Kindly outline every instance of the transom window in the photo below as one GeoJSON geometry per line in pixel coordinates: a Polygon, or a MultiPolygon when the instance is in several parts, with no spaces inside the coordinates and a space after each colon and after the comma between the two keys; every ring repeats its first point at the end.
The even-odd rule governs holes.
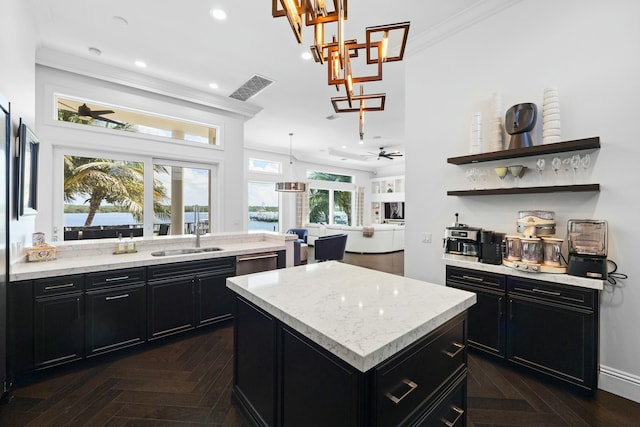
{"type": "Polygon", "coordinates": [[[201,144],[218,145],[218,128],[216,127],[133,110],[97,102],[87,101],[56,95],[57,105],[57,120],[98,127],[187,141],[201,144]]]}
{"type": "Polygon", "coordinates": [[[248,171],[255,172],[274,174],[281,174],[282,170],[282,162],[271,161],[253,158],[249,158],[248,171]]]}

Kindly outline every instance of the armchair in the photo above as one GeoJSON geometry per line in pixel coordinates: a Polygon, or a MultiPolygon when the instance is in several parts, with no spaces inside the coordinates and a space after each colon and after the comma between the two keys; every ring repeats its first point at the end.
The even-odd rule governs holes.
{"type": "Polygon", "coordinates": [[[315,259],[319,261],[334,260],[342,260],[344,257],[347,238],[347,234],[339,234],[335,235],[331,235],[319,237],[315,242],[314,253],[315,259]]]}
{"type": "Polygon", "coordinates": [[[292,228],[286,231],[287,234],[297,234],[298,236],[298,241],[301,243],[307,243],[308,231],[307,229],[299,228],[292,228]]]}

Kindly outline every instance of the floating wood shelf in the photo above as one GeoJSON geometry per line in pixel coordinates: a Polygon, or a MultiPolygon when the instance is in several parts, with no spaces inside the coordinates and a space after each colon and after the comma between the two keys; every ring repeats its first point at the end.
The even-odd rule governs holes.
{"type": "Polygon", "coordinates": [[[583,184],[581,185],[563,185],[547,186],[525,187],[501,188],[486,189],[466,190],[448,191],[447,196],[467,196],[490,195],[526,194],[543,193],[568,192],[600,192],[600,184],[583,184]]]}
{"type": "MultiPolygon", "coordinates": [[[[566,152],[590,149],[600,149],[600,137],[589,138],[535,146],[508,150],[504,150],[492,152],[448,158],[447,162],[453,164],[458,165],[516,158],[521,157],[527,157],[566,152]]],[[[494,193],[497,194],[509,194],[507,193],[494,193]]],[[[566,191],[577,191],[575,190],[563,190],[566,191]]],[[[593,190],[583,190],[587,192],[593,190]]]]}

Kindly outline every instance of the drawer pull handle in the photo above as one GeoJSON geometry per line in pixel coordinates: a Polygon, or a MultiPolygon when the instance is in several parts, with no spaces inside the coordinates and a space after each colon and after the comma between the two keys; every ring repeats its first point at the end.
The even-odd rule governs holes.
{"type": "Polygon", "coordinates": [[[45,291],[50,290],[51,290],[74,287],[76,285],[73,283],[68,283],[59,285],[46,286],[44,289],[45,291]]]}
{"type": "Polygon", "coordinates": [[[250,256],[238,257],[237,260],[238,263],[241,262],[256,260],[264,259],[277,258],[278,254],[274,253],[272,254],[260,255],[254,256],[250,256]]]}
{"type": "Polygon", "coordinates": [[[463,279],[465,279],[479,282],[483,282],[485,280],[482,278],[476,277],[465,275],[463,275],[463,279]]]}
{"type": "Polygon", "coordinates": [[[443,350],[444,354],[452,358],[456,357],[465,347],[466,346],[460,343],[454,342],[451,344],[456,347],[455,351],[451,352],[447,350],[443,350]]]}
{"type": "Polygon", "coordinates": [[[536,293],[539,293],[547,295],[556,296],[561,296],[561,292],[552,291],[542,290],[544,289],[533,288],[532,291],[536,293]]]}
{"type": "Polygon", "coordinates": [[[125,298],[129,297],[129,294],[121,294],[123,295],[112,296],[106,297],[105,300],[108,301],[118,299],[125,298]]]}
{"type": "Polygon", "coordinates": [[[464,410],[454,405],[451,405],[451,409],[456,413],[456,417],[453,421],[449,421],[443,418],[441,420],[447,427],[451,427],[455,426],[460,418],[464,413],[464,410]]]}
{"type": "Polygon", "coordinates": [[[118,281],[125,280],[129,279],[129,276],[120,276],[118,277],[114,277],[106,278],[105,281],[108,282],[118,281]]]}
{"type": "Polygon", "coordinates": [[[405,378],[402,382],[410,388],[401,396],[399,397],[394,396],[391,392],[386,393],[386,397],[388,397],[393,403],[397,405],[398,404],[406,397],[418,387],[418,385],[414,382],[410,380],[406,379],[405,378]]]}

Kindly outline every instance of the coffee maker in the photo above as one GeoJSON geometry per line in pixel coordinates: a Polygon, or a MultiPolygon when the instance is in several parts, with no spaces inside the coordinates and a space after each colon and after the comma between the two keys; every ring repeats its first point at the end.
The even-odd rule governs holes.
{"type": "Polygon", "coordinates": [[[458,213],[455,213],[455,221],[450,227],[446,227],[444,241],[444,252],[448,254],[460,255],[464,257],[463,259],[478,261],[481,255],[480,242],[480,235],[481,229],[472,227],[459,223],[458,218],[458,213]]]}
{"type": "Polygon", "coordinates": [[[569,250],[568,270],[568,274],[576,276],[606,280],[607,276],[607,221],[601,220],[569,220],[567,224],[567,234],[569,250]]]}

